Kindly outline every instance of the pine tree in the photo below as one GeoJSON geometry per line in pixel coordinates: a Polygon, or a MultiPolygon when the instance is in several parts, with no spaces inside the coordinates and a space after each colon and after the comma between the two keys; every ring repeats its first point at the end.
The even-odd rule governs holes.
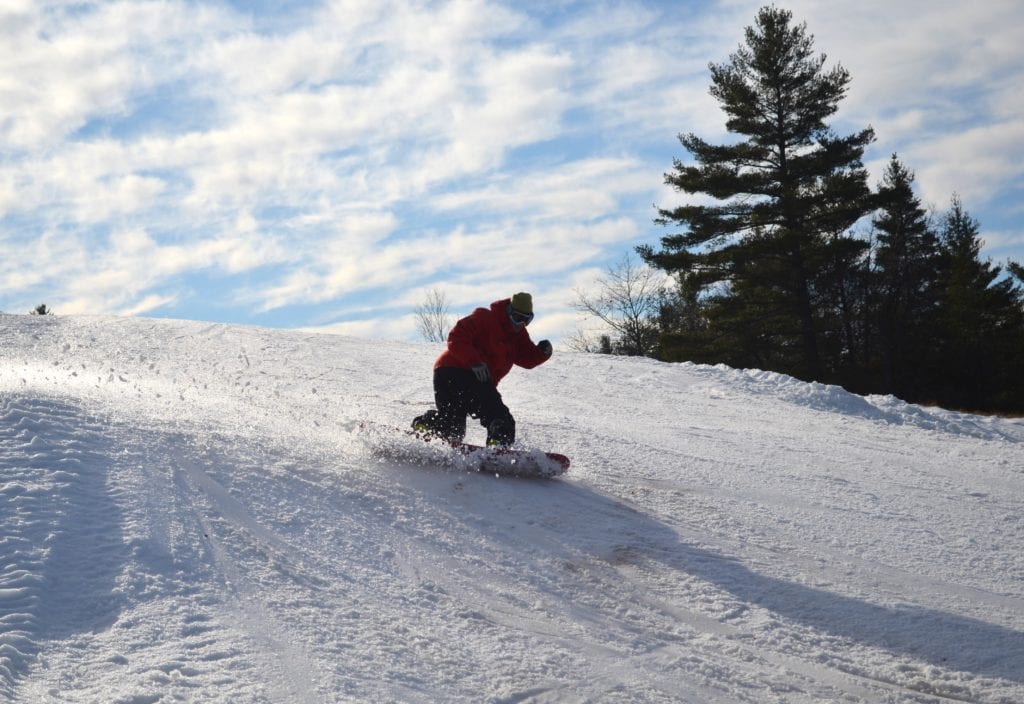
{"type": "Polygon", "coordinates": [[[972,409],[1024,411],[1024,370],[1020,358],[1024,343],[1024,295],[1011,278],[1003,276],[1003,269],[980,257],[982,244],[979,223],[965,211],[960,198],[955,196],[943,222],[940,245],[941,312],[937,334],[932,337],[942,356],[941,375],[935,382],[940,390],[939,401],[945,405],[972,409]]]}
{"type": "Polygon", "coordinates": [[[938,238],[930,227],[928,215],[913,191],[914,174],[907,169],[894,154],[891,158],[876,197],[882,211],[872,220],[877,232],[877,247],[874,258],[873,304],[871,314],[877,335],[879,363],[883,390],[906,399],[921,399],[934,370],[928,367],[935,362],[935,351],[929,339],[935,327],[939,303],[938,280],[938,238]]]}
{"type": "Polygon", "coordinates": [[[715,362],[714,355],[708,356],[708,345],[707,336],[708,324],[706,314],[707,302],[701,298],[699,288],[693,284],[693,276],[681,271],[674,277],[676,286],[667,289],[661,303],[658,319],[658,328],[660,336],[656,357],[668,361],[715,362]]]}
{"type": "Polygon", "coordinates": [[[746,139],[727,145],[711,145],[694,134],[679,135],[682,146],[694,156],[694,165],[676,159],[665,181],[683,193],[707,194],[721,202],[717,205],[688,205],[660,210],[659,223],[684,225],[687,231],[663,237],[661,250],[639,249],[646,260],[671,272],[684,272],[700,289],[707,305],[706,345],[718,361],[785,371],[804,378],[825,379],[835,361],[823,359],[823,340],[843,329],[836,312],[842,307],[833,299],[837,285],[826,276],[851,270],[866,246],[846,235],[851,226],[870,211],[870,195],[861,159],[865,146],[874,140],[871,128],[840,138],[825,124],[845,95],[851,77],[841,65],[825,70],[826,57],[813,55],[813,38],[803,25],[791,25],[791,12],[765,6],[745,34],[745,41],[725,64],[711,64],[711,92],[727,115],[726,129],[746,139]]]}

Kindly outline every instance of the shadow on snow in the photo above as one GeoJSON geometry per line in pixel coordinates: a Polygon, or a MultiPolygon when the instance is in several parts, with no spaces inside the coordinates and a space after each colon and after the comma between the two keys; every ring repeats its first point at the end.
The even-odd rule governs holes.
{"type": "MultiPolygon", "coordinates": [[[[467,481],[480,481],[475,502],[460,507],[467,531],[490,532],[492,539],[522,553],[520,558],[537,561],[532,574],[540,574],[551,569],[551,553],[592,557],[607,563],[653,561],[714,585],[748,605],[759,606],[787,620],[827,634],[925,661],[937,667],[1024,682],[1024,633],[968,617],[913,605],[884,606],[755,572],[735,558],[683,543],[672,526],[574,481],[539,482],[467,476],[467,481]],[[494,501],[486,499],[494,491],[494,501]]],[[[423,487],[440,475],[438,470],[404,468],[402,481],[423,487]]],[[[452,474],[441,472],[450,484],[452,474]]]]}

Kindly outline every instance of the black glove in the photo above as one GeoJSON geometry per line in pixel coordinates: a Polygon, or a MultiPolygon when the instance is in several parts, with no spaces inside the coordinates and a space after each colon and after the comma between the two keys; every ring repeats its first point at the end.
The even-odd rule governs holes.
{"type": "Polygon", "coordinates": [[[545,356],[550,356],[553,351],[552,344],[547,340],[542,340],[536,344],[540,352],[545,356]]]}
{"type": "Polygon", "coordinates": [[[485,383],[491,381],[491,373],[486,363],[481,362],[473,366],[471,369],[478,381],[485,383]]]}

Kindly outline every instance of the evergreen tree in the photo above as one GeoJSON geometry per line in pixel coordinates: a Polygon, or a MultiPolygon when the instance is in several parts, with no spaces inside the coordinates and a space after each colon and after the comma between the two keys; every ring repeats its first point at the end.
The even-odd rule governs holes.
{"type": "Polygon", "coordinates": [[[836,256],[826,263],[821,277],[824,285],[823,301],[832,305],[831,315],[825,318],[835,322],[823,332],[826,358],[833,360],[834,381],[856,392],[869,393],[875,389],[870,372],[874,337],[869,318],[871,294],[870,245],[862,240],[842,236],[833,249],[836,256]]]}
{"type": "Polygon", "coordinates": [[[935,351],[929,339],[934,331],[939,304],[938,279],[938,239],[929,224],[928,215],[913,191],[914,175],[893,154],[876,197],[882,211],[872,220],[877,232],[877,247],[874,259],[873,303],[871,314],[877,335],[878,351],[882,390],[905,399],[920,399],[934,374],[935,351]]]}
{"type": "Polygon", "coordinates": [[[667,289],[661,302],[658,324],[660,335],[657,357],[669,361],[684,361],[715,362],[714,355],[709,356],[707,351],[708,345],[707,335],[708,327],[707,314],[707,301],[701,298],[699,287],[695,285],[693,275],[680,271],[675,277],[675,289],[667,289]]]}
{"type": "Polygon", "coordinates": [[[955,197],[943,221],[940,246],[941,308],[936,345],[942,356],[941,378],[936,380],[940,403],[960,408],[1023,411],[1024,407],[1024,369],[1020,358],[1024,343],[1024,296],[1011,278],[1004,276],[1001,268],[979,258],[982,244],[979,223],[965,211],[959,198],[955,197]]]}
{"type": "Polygon", "coordinates": [[[816,379],[829,379],[837,362],[823,358],[830,334],[842,337],[836,281],[828,276],[843,276],[855,267],[866,245],[845,235],[851,226],[870,211],[870,196],[861,159],[865,146],[873,140],[872,129],[838,138],[825,123],[846,93],[851,76],[840,66],[825,70],[826,57],[813,55],[813,38],[803,25],[791,25],[791,12],[765,6],[745,34],[745,41],[725,64],[711,64],[712,93],[727,115],[726,129],[746,139],[727,145],[711,145],[694,134],[679,135],[682,146],[694,156],[694,165],[676,159],[665,182],[688,194],[706,193],[721,202],[717,205],[687,205],[660,212],[659,222],[684,224],[686,232],[663,237],[661,250],[639,249],[647,261],[668,271],[688,274],[703,296],[707,326],[700,344],[708,355],[698,361],[722,361],[739,366],[758,366],[816,379]]]}
{"type": "Polygon", "coordinates": [[[1022,283],[1024,283],[1024,267],[1018,263],[1013,261],[1007,261],[1007,267],[1008,271],[1018,279],[1022,283]]]}

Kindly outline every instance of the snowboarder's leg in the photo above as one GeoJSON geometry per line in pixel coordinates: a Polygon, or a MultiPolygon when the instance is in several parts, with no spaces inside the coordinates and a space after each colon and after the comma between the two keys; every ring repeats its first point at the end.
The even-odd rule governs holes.
{"type": "Polygon", "coordinates": [[[471,410],[471,387],[477,380],[471,371],[465,369],[441,367],[434,372],[434,388],[437,411],[432,421],[434,432],[449,440],[463,442],[466,432],[466,418],[471,410]]]}
{"type": "Polygon", "coordinates": [[[487,446],[509,447],[514,443],[516,435],[515,420],[494,384],[477,384],[475,402],[474,415],[479,418],[481,425],[487,429],[487,446]]]}
{"type": "Polygon", "coordinates": [[[515,422],[511,415],[496,418],[489,423],[487,427],[487,445],[490,447],[509,447],[515,442],[515,422]]]}

